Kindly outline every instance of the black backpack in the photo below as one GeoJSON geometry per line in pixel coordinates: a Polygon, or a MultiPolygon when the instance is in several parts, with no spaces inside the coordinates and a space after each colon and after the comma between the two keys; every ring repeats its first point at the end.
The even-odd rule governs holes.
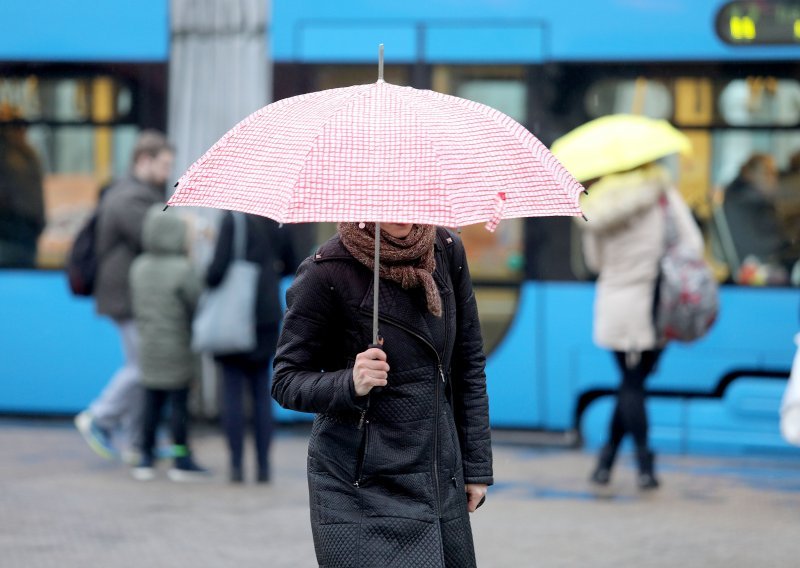
{"type": "Polygon", "coordinates": [[[77,234],[74,241],[66,263],[66,270],[70,289],[75,296],[89,296],[93,294],[97,269],[96,244],[95,245],[98,220],[98,209],[97,207],[86,223],[77,234]]]}
{"type": "MultiPolygon", "coordinates": [[[[76,235],[66,263],[66,272],[70,289],[75,296],[92,296],[94,289],[98,265],[98,260],[96,250],[96,236],[98,225],[100,207],[99,203],[85,224],[76,235]]],[[[108,186],[100,191],[99,200],[100,202],[108,190],[108,186]]]]}

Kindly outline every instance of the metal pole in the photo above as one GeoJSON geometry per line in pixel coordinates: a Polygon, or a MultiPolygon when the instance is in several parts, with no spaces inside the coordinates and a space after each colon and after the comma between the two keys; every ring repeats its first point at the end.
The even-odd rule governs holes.
{"type": "Polygon", "coordinates": [[[379,67],[378,80],[379,82],[384,80],[384,44],[379,44],[379,67]]]}
{"type": "Polygon", "coordinates": [[[375,225],[375,236],[373,280],[373,345],[378,345],[378,312],[379,290],[379,272],[380,250],[380,223],[376,222],[375,225]]]}

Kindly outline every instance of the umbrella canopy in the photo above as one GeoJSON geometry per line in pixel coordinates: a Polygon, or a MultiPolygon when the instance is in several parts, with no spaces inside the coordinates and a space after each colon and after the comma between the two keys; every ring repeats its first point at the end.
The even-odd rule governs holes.
{"type": "Polygon", "coordinates": [[[609,174],[628,170],[677,152],[686,153],[691,152],[691,143],[686,136],[664,120],[658,120],[636,115],[618,114],[601,117],[591,121],[577,128],[555,141],[552,146],[552,151],[575,178],[583,182],[609,174]]]}
{"type": "Polygon", "coordinates": [[[488,106],[435,92],[391,85],[381,80],[375,83],[317,92],[278,101],[255,112],[230,130],[181,177],[168,204],[222,208],[263,215],[283,223],[331,221],[418,223],[456,227],[485,221],[491,231],[502,218],[536,216],[581,215],[577,197],[583,188],[532,134],[508,116],[488,106]]]}

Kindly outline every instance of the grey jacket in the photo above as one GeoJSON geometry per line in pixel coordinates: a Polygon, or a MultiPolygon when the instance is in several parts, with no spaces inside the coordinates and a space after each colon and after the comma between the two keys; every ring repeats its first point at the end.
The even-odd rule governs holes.
{"type": "Polygon", "coordinates": [[[96,248],[98,260],[98,269],[95,289],[96,309],[98,313],[119,320],[131,319],[132,313],[129,285],[129,273],[131,264],[142,249],[141,233],[145,214],[150,206],[164,201],[164,195],[161,189],[129,177],[114,184],[100,203],[96,248]]]}
{"type": "Polygon", "coordinates": [[[140,335],[140,364],[142,385],[149,388],[170,390],[188,387],[194,373],[195,359],[190,347],[192,317],[200,293],[201,283],[186,254],[186,224],[173,210],[163,212],[159,204],[149,210],[144,223],[143,234],[144,252],[133,262],[130,272],[131,297],[135,321],[140,335]]]}

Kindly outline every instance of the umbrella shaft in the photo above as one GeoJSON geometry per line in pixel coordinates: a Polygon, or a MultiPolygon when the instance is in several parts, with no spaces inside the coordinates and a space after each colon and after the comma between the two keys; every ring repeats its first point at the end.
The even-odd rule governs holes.
{"type": "Polygon", "coordinates": [[[379,297],[380,243],[380,223],[376,222],[375,225],[375,239],[374,258],[373,281],[373,324],[372,328],[373,344],[378,345],[378,305],[379,297]]]}

